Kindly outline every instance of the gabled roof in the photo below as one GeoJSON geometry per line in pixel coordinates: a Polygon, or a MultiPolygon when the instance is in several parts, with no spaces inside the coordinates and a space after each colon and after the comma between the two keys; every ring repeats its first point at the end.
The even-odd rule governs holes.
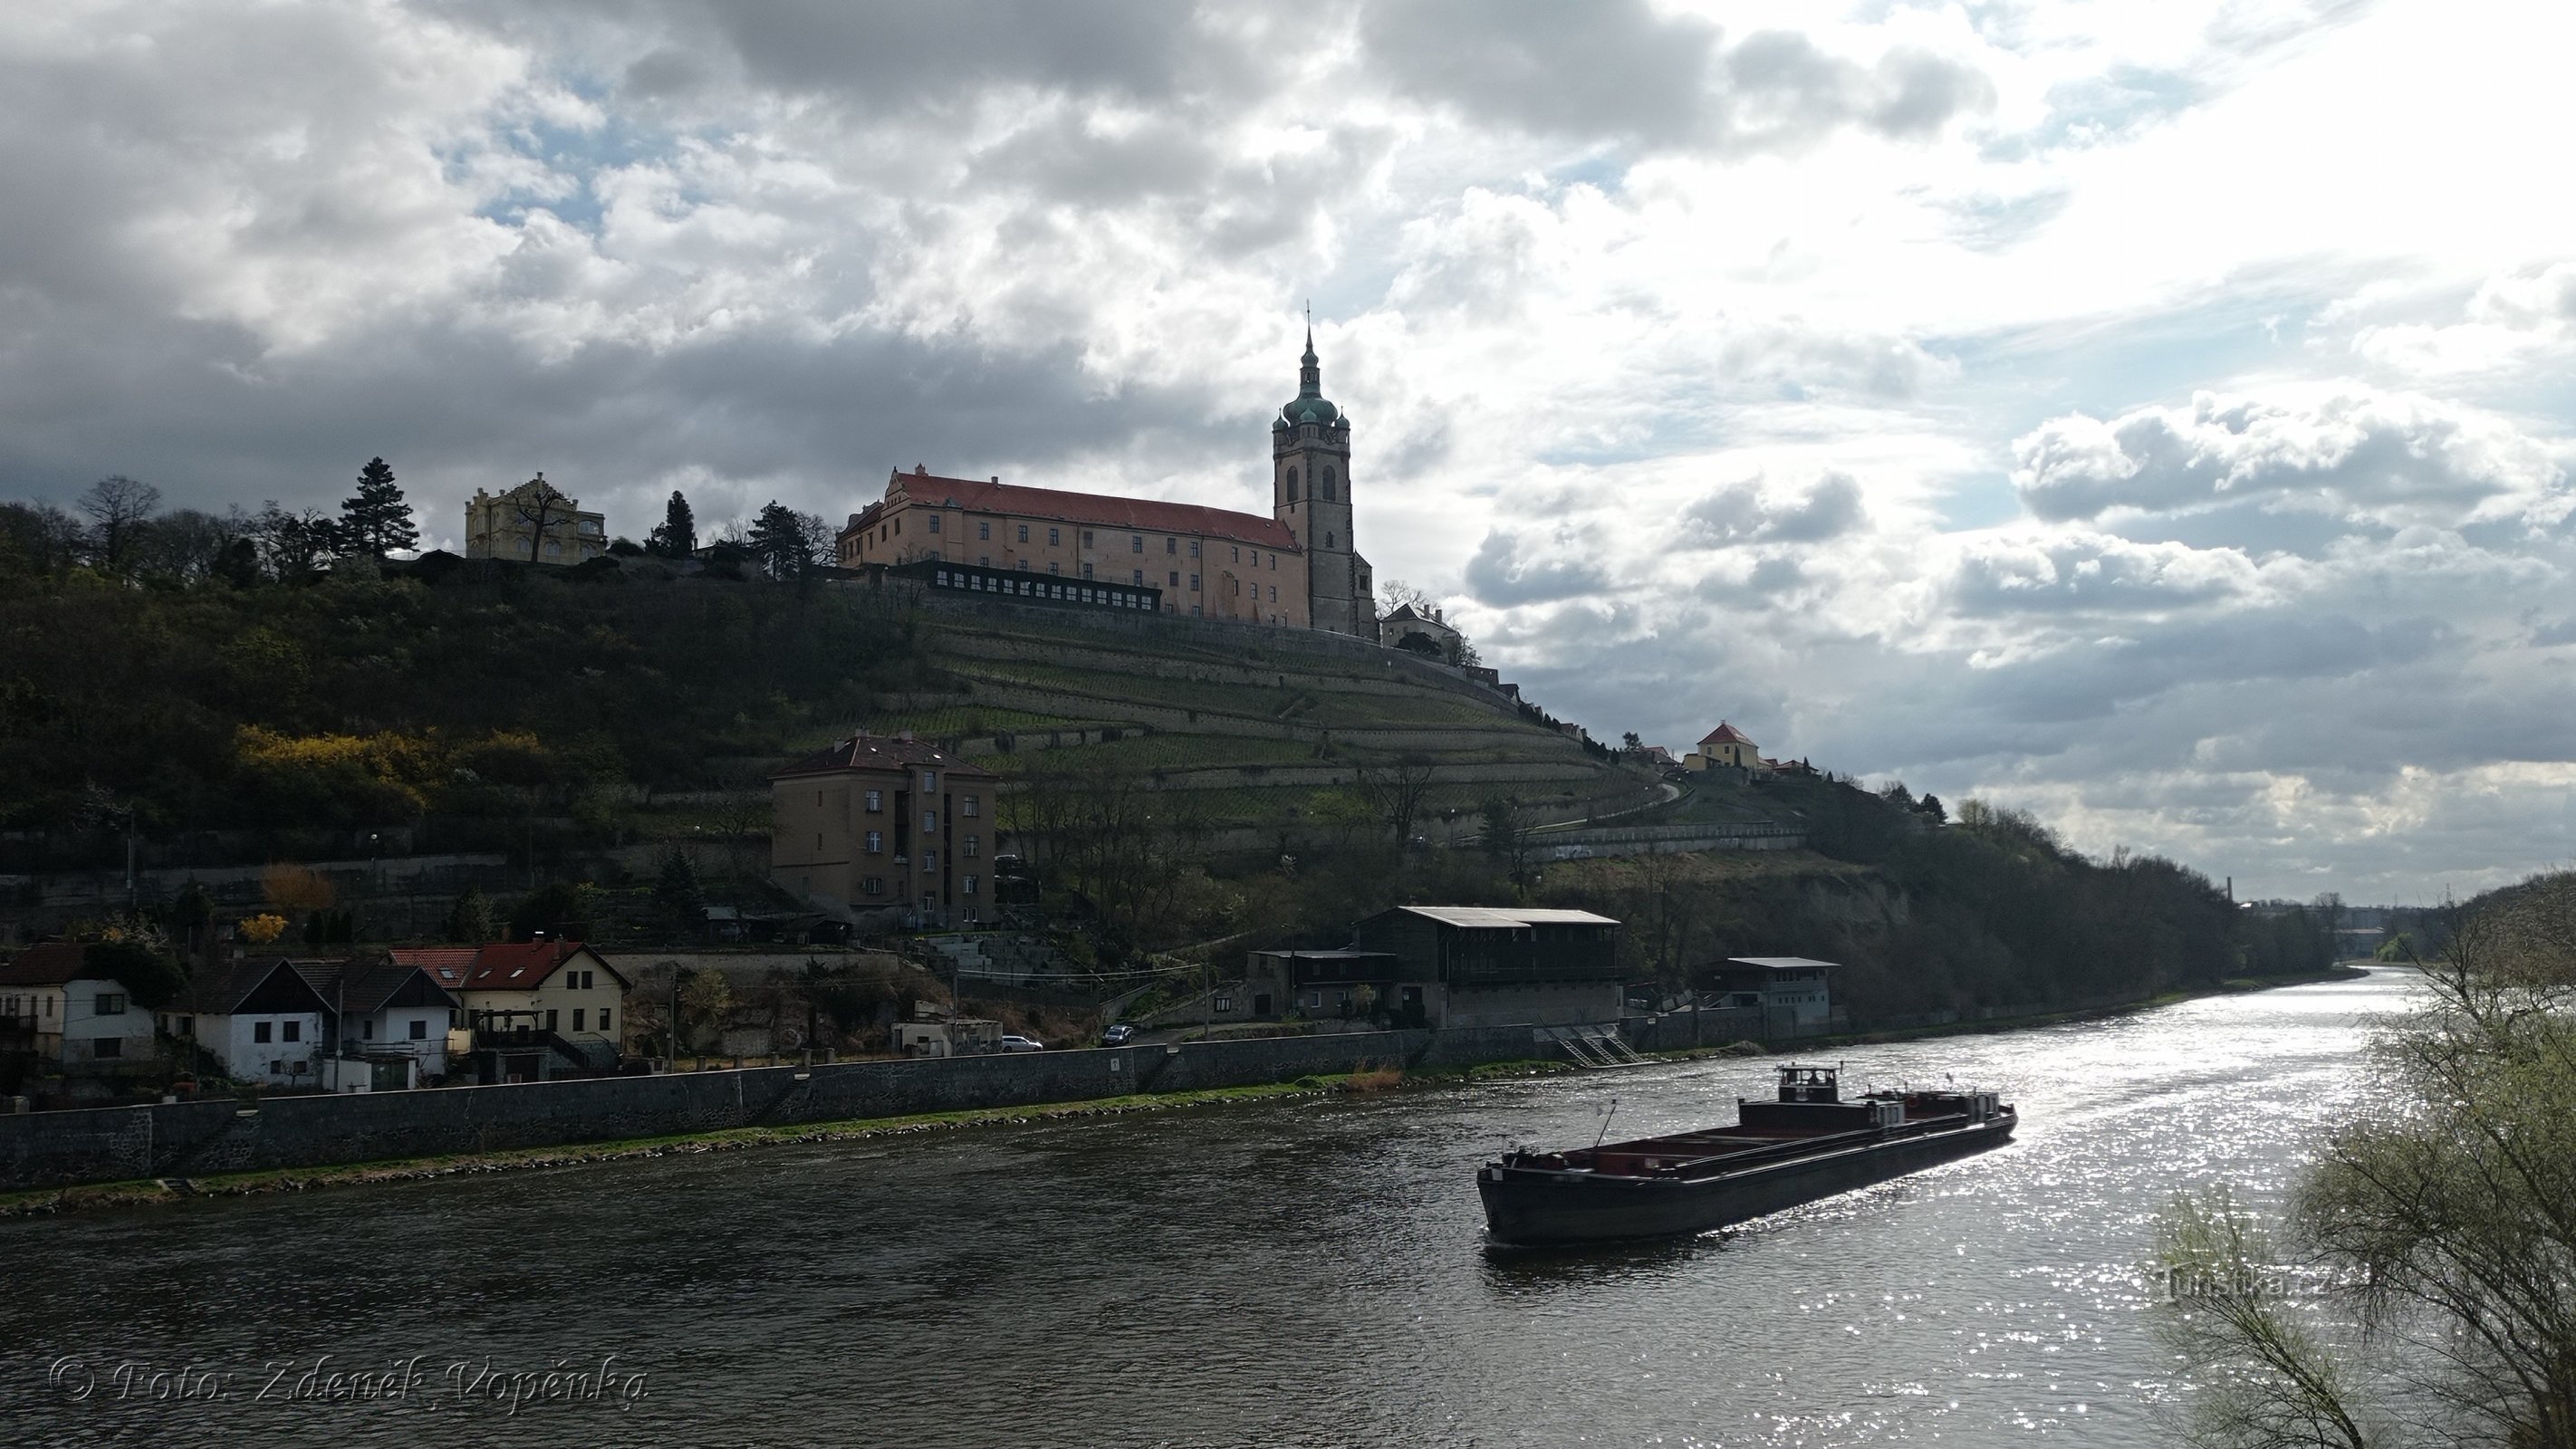
{"type": "Polygon", "coordinates": [[[260,958],[211,969],[196,976],[175,1008],[205,1015],[231,1015],[273,982],[280,993],[295,1000],[294,1010],[330,1011],[329,1001],[300,967],[313,965],[280,958],[260,958]]]}
{"type": "Polygon", "coordinates": [[[1754,742],[1740,730],[1728,723],[1723,722],[1698,743],[1704,748],[1710,745],[1731,743],[1753,748],[1754,742]]]}
{"type": "Polygon", "coordinates": [[[895,737],[860,734],[842,740],[772,771],[771,778],[832,772],[851,769],[901,769],[924,766],[936,767],[951,774],[998,781],[998,776],[968,762],[948,756],[927,743],[895,737]]]}
{"type": "Polygon", "coordinates": [[[1620,925],[1617,920],[1585,911],[1567,909],[1404,906],[1395,910],[1428,918],[1449,925],[1473,928],[1514,928],[1544,925],[1620,925]]]}
{"type": "Polygon", "coordinates": [[[912,504],[1056,520],[1082,525],[1145,532],[1203,535],[1279,551],[1303,553],[1290,529],[1275,518],[1197,505],[1111,496],[896,471],[889,480],[889,497],[899,490],[912,504]]]}
{"type": "Polygon", "coordinates": [[[416,977],[423,977],[450,1006],[462,1005],[436,971],[426,966],[393,960],[369,963],[349,963],[336,984],[337,1006],[344,1012],[360,1015],[370,1014],[382,1008],[416,977]]]}
{"type": "Polygon", "coordinates": [[[26,948],[0,968],[0,985],[25,987],[64,985],[84,975],[87,947],[83,943],[42,943],[26,948]]]}
{"type": "Polygon", "coordinates": [[[452,991],[461,988],[472,971],[479,947],[396,948],[387,954],[394,963],[426,969],[442,988],[452,991]]]}
{"type": "Polygon", "coordinates": [[[447,991],[533,990],[554,973],[555,969],[573,957],[586,954],[624,987],[632,982],[596,951],[577,941],[549,940],[518,943],[494,943],[476,947],[398,948],[386,953],[395,964],[425,969],[447,991]]]}

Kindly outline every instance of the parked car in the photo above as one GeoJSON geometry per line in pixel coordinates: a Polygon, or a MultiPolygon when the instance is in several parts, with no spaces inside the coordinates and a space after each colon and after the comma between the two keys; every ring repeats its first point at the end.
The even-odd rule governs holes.
{"type": "Polygon", "coordinates": [[[1099,1044],[1104,1047],[1119,1047],[1127,1044],[1133,1039],[1136,1029],[1130,1024],[1120,1023],[1109,1026],[1102,1034],[1099,1044]]]}
{"type": "Polygon", "coordinates": [[[1045,1050],[1044,1044],[1036,1039],[1017,1035],[1004,1035],[1000,1041],[1000,1050],[1006,1053],[1025,1052],[1036,1052],[1045,1050]]]}

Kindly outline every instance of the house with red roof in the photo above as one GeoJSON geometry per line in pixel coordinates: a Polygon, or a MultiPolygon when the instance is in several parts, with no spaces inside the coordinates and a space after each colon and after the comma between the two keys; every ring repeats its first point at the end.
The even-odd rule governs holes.
{"type": "Polygon", "coordinates": [[[934,475],[923,465],[891,474],[883,497],[852,514],[836,536],[837,561],[846,569],[897,568],[929,562],[948,565],[979,590],[1110,606],[1118,601],[1089,597],[1103,590],[1156,590],[1153,606],[1172,614],[1333,631],[1377,641],[1373,574],[1354,544],[1348,415],[1320,394],[1320,368],[1310,333],[1301,364],[1301,391],[1272,421],[1273,512],[1266,516],[1201,505],[934,475]]]}
{"type": "Polygon", "coordinates": [[[1701,740],[1695,750],[1684,758],[1684,767],[1696,771],[1727,767],[1759,772],[1769,768],[1754,741],[1741,730],[1722,720],[1720,725],[1701,740]]]}
{"type": "Polygon", "coordinates": [[[460,1000],[475,1075],[484,1082],[544,1080],[557,1076],[614,1070],[619,1059],[630,980],[594,949],[577,941],[540,940],[469,947],[397,948],[387,954],[396,965],[414,966],[460,1000]]]}
{"type": "Polygon", "coordinates": [[[898,910],[918,926],[971,924],[995,917],[991,864],[999,840],[995,817],[1000,777],[906,734],[885,736],[859,732],[773,771],[772,880],[827,913],[898,910]]]}

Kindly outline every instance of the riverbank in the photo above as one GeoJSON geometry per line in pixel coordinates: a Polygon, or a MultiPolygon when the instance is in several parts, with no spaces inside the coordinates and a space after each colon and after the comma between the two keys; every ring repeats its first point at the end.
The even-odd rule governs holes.
{"type": "MultiPolygon", "coordinates": [[[[175,1203],[191,1199],[302,1191],[776,1146],[862,1140],[930,1132],[1333,1094],[1368,1094],[1580,1072],[1578,1065],[1558,1058],[1484,1062],[1460,1068],[1401,1070],[1385,1065],[1354,1072],[1302,1076],[1289,1081],[792,1125],[739,1127],[577,1144],[427,1156],[335,1165],[131,1180],[0,1194],[0,1218],[175,1203]]],[[[2120,1006],[1801,1040],[1797,1051],[2019,1030],[2122,1015],[2200,998],[2367,977],[2367,970],[2340,966],[2329,972],[2279,979],[2236,979],[2205,990],[2176,992],[2120,1006]]],[[[1648,1054],[1658,1062],[1756,1054],[1754,1043],[1732,1043],[1648,1054]]]]}

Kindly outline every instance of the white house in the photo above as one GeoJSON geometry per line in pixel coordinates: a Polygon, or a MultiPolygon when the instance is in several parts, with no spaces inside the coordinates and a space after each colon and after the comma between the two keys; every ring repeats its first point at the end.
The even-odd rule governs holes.
{"type": "Polygon", "coordinates": [[[70,1073],[112,1073],[151,1064],[156,1054],[152,1013],[134,1003],[128,985],[109,976],[90,974],[87,946],[75,943],[49,943],[28,948],[0,968],[0,1019],[31,1042],[38,1056],[70,1073]]]}
{"type": "Polygon", "coordinates": [[[341,967],[327,989],[337,1024],[338,1057],[324,1084],[335,1092],[416,1088],[449,1072],[450,1034],[463,1026],[464,1003],[437,980],[434,972],[420,965],[387,960],[375,962],[350,962],[341,967]]]}
{"type": "Polygon", "coordinates": [[[1822,1032],[1834,1025],[1829,979],[1835,963],[1799,957],[1730,957],[1717,971],[1718,989],[1725,994],[1721,1004],[1730,1007],[1757,1007],[1763,1012],[1765,1034],[1775,1036],[1822,1032]]]}
{"type": "Polygon", "coordinates": [[[189,993],[163,1014],[171,1035],[189,1041],[213,1058],[224,1073],[236,1081],[271,1087],[311,1087],[319,1084],[322,1060],[332,1049],[324,1028],[333,1011],[324,989],[337,976],[338,963],[272,959],[210,969],[199,976],[189,993]]]}

